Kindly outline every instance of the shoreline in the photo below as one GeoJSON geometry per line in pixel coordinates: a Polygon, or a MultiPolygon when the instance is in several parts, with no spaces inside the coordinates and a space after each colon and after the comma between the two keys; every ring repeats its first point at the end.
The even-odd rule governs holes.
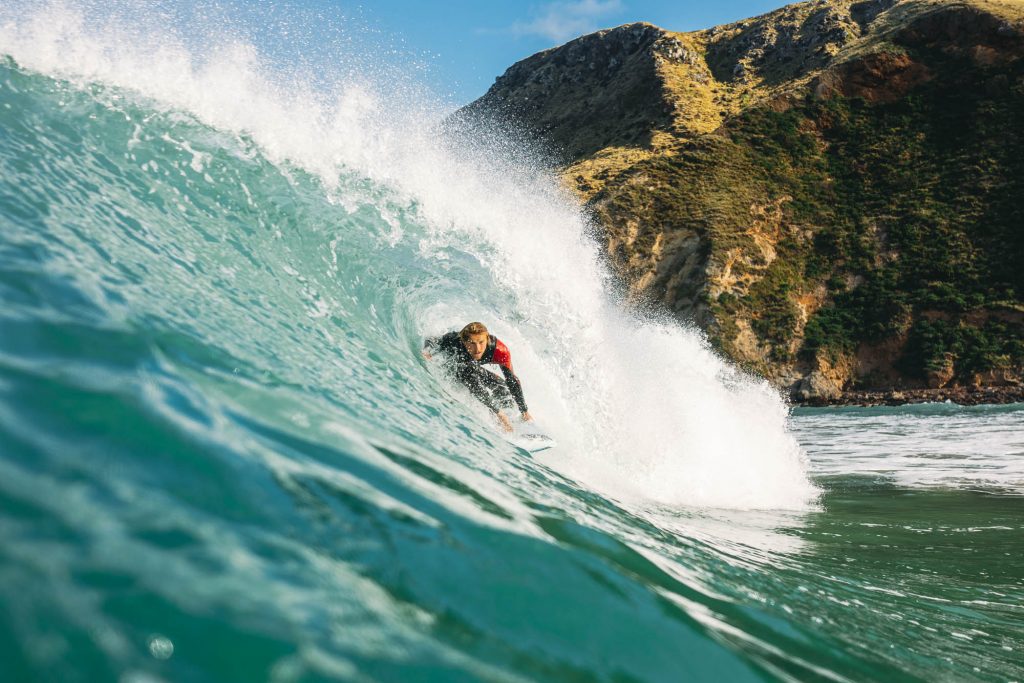
{"type": "Polygon", "coordinates": [[[934,389],[890,389],[846,391],[836,398],[815,398],[804,400],[789,399],[793,407],[831,407],[854,406],[866,407],[881,406],[897,406],[910,404],[950,402],[965,406],[986,405],[1002,405],[1014,403],[1024,403],[1024,385],[1002,386],[952,387],[934,389]]]}

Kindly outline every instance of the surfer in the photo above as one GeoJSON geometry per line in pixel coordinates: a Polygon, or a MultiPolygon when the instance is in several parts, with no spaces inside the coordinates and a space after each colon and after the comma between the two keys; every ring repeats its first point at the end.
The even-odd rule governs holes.
{"type": "Polygon", "coordinates": [[[471,322],[459,332],[452,331],[440,337],[426,338],[423,349],[423,356],[429,361],[435,352],[441,354],[453,376],[469,389],[470,393],[490,409],[499,421],[506,432],[512,432],[512,426],[508,418],[501,410],[516,404],[524,421],[532,420],[525,401],[520,381],[513,371],[510,352],[505,344],[489,333],[485,325],[479,322],[471,322]],[[487,364],[496,364],[500,367],[504,380],[482,367],[487,364]]]}

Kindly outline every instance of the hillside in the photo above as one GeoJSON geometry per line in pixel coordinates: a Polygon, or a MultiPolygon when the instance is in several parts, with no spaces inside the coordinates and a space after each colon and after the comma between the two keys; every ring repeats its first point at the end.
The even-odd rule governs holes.
{"type": "Polygon", "coordinates": [[[1019,388],[1024,356],[1024,110],[1024,1],[812,0],[738,23],[691,33],[675,33],[647,24],[632,24],[588,35],[515,64],[464,115],[497,117],[544,140],[555,151],[564,178],[603,226],[610,261],[638,300],[655,302],[702,327],[722,352],[806,402],[840,401],[844,392],[1004,385],[1019,388]]]}

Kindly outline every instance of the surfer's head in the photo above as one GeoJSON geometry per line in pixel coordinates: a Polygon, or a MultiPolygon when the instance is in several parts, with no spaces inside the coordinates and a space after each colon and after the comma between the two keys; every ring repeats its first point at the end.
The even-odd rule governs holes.
{"type": "Polygon", "coordinates": [[[473,360],[480,360],[486,350],[489,339],[489,334],[485,324],[478,322],[472,322],[464,327],[460,332],[459,336],[467,352],[473,360]]]}

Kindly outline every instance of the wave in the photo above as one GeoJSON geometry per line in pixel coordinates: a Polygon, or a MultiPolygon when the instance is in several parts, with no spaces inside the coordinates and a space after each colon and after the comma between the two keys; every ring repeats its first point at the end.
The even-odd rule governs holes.
{"type": "Polygon", "coordinates": [[[469,142],[439,135],[441,108],[410,87],[387,92],[366,75],[329,85],[282,80],[256,48],[237,39],[207,46],[201,57],[167,34],[140,36],[111,17],[97,30],[82,10],[48,7],[3,25],[0,44],[11,59],[4,77],[17,81],[10,106],[34,116],[18,123],[20,154],[38,156],[47,165],[7,177],[8,195],[36,185],[51,215],[67,211],[76,220],[44,221],[66,250],[63,258],[52,255],[47,265],[64,271],[100,317],[144,328],[172,327],[201,345],[245,361],[251,374],[276,376],[330,401],[318,407],[325,412],[358,412],[349,427],[360,433],[414,432],[416,444],[435,444],[438,421],[451,443],[464,425],[500,447],[487,423],[452,400],[414,357],[420,336],[481,319],[510,345],[535,413],[563,446],[548,459],[556,469],[612,496],[691,506],[804,508],[814,497],[802,453],[786,427],[787,407],[767,385],[740,374],[714,354],[697,330],[623,311],[586,217],[528,153],[512,154],[497,134],[469,142]]]}

